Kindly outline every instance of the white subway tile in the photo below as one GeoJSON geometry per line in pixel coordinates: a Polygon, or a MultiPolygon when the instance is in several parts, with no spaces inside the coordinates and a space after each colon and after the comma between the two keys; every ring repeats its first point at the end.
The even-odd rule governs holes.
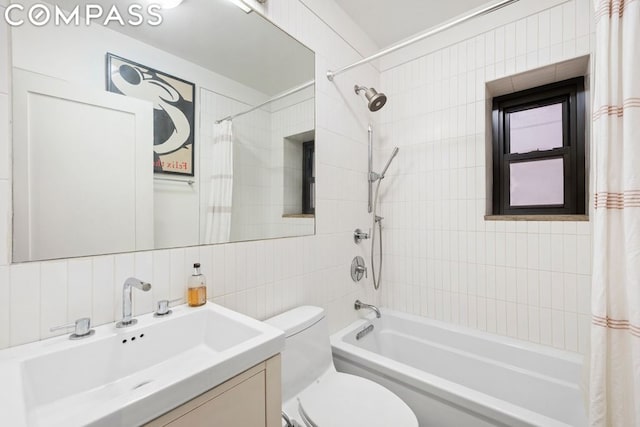
{"type": "Polygon", "coordinates": [[[541,341],[540,324],[540,311],[538,308],[529,306],[528,311],[528,340],[538,343],[541,341]]]}
{"type": "Polygon", "coordinates": [[[538,35],[539,27],[539,20],[538,15],[532,15],[526,19],[526,29],[527,33],[526,40],[526,52],[532,52],[537,51],[538,47],[539,33],[538,35]]]}
{"type": "Polygon", "coordinates": [[[526,19],[521,19],[515,23],[515,51],[516,57],[519,56],[527,54],[527,23],[526,19]]]}
{"type": "Polygon", "coordinates": [[[577,267],[576,271],[580,274],[591,274],[591,260],[592,256],[591,247],[591,237],[588,235],[577,235],[577,250],[576,257],[577,267]]]}
{"type": "Polygon", "coordinates": [[[527,301],[528,305],[536,307],[540,305],[540,290],[539,275],[539,271],[535,270],[527,270],[527,301]]]}
{"type": "Polygon", "coordinates": [[[558,272],[551,272],[551,305],[554,310],[564,310],[565,306],[564,297],[565,297],[564,286],[564,281],[563,274],[558,272]]]}
{"type": "Polygon", "coordinates": [[[577,275],[577,310],[579,314],[589,315],[591,312],[591,275],[577,275]]]}
{"type": "Polygon", "coordinates": [[[550,43],[550,10],[545,10],[538,15],[538,45],[541,50],[544,48],[548,48],[550,43]]]}
{"type": "MultiPolygon", "coordinates": [[[[214,245],[212,248],[212,270],[211,277],[208,278],[208,290],[212,297],[217,297],[225,294],[225,271],[226,267],[225,260],[225,245],[214,245]]],[[[262,259],[258,259],[259,266],[259,270],[263,279],[262,283],[267,283],[266,270],[267,266],[266,261],[267,255],[266,244],[261,241],[261,246],[265,247],[262,252],[262,259]]]]}
{"type": "Polygon", "coordinates": [[[115,297],[114,289],[121,288],[122,284],[116,283],[114,278],[115,272],[115,261],[113,256],[102,256],[92,258],[92,282],[93,286],[92,291],[92,323],[95,325],[100,325],[112,322],[116,320],[114,317],[115,297]]]}
{"type": "Polygon", "coordinates": [[[516,303],[506,302],[506,335],[516,338],[518,337],[519,328],[518,317],[518,309],[516,303]]]}
{"type": "Polygon", "coordinates": [[[572,351],[578,351],[578,319],[576,313],[565,313],[564,316],[565,340],[565,349],[572,351]]]}
{"type": "Polygon", "coordinates": [[[487,299],[487,331],[493,333],[497,333],[497,302],[491,299],[487,299]]]}
{"type": "Polygon", "coordinates": [[[552,308],[552,294],[553,296],[551,273],[546,271],[539,271],[539,289],[540,307],[545,308],[552,308]]]}
{"type": "Polygon", "coordinates": [[[487,65],[494,64],[496,55],[495,56],[496,40],[496,31],[490,31],[485,34],[485,45],[484,50],[485,54],[484,63],[487,65]]]}
{"type": "Polygon", "coordinates": [[[67,319],[71,322],[83,317],[91,317],[93,304],[92,297],[93,288],[92,279],[93,279],[91,258],[82,258],[69,260],[68,265],[67,307],[67,319]]]}
{"type": "Polygon", "coordinates": [[[540,343],[551,346],[553,343],[552,310],[547,308],[540,308],[540,343]]]}
{"type": "Polygon", "coordinates": [[[577,310],[577,275],[569,273],[563,273],[564,289],[564,311],[573,312],[574,314],[577,310]]]}
{"type": "Polygon", "coordinates": [[[521,305],[526,305],[528,297],[528,277],[527,270],[523,269],[516,269],[516,291],[517,293],[516,298],[516,302],[521,305]]]}
{"type": "Polygon", "coordinates": [[[484,67],[485,63],[485,37],[483,33],[474,39],[475,45],[475,68],[479,68],[484,67]]]}
{"type": "MultiPolygon", "coordinates": [[[[510,23],[504,27],[505,56],[504,55],[505,60],[511,59],[515,58],[516,54],[516,23],[510,23]]],[[[512,73],[507,72],[508,75],[512,73]]]]}
{"type": "Polygon", "coordinates": [[[10,345],[11,315],[11,292],[10,269],[9,267],[0,267],[0,349],[6,348],[10,345]]]}
{"type": "Polygon", "coordinates": [[[11,315],[10,324],[10,345],[14,346],[38,340],[40,337],[40,310],[41,306],[40,277],[40,265],[37,263],[28,263],[24,264],[16,264],[11,266],[10,279],[11,284],[10,295],[10,311],[11,315]]]}
{"type": "Polygon", "coordinates": [[[572,40],[576,38],[576,16],[575,7],[576,1],[565,3],[562,7],[562,20],[563,41],[567,41],[572,40]]]}
{"type": "Polygon", "coordinates": [[[578,351],[585,355],[589,353],[590,347],[591,319],[591,315],[584,315],[580,314],[578,317],[578,351]]]}
{"type": "Polygon", "coordinates": [[[522,340],[529,340],[529,311],[527,306],[523,304],[517,304],[517,337],[522,340]]]}
{"type": "Polygon", "coordinates": [[[565,348],[565,319],[563,311],[552,310],[552,346],[559,348],[565,348]]]}
{"type": "Polygon", "coordinates": [[[558,6],[553,8],[549,12],[549,26],[550,30],[549,41],[550,46],[561,44],[563,41],[563,6],[558,6]]]}
{"type": "Polygon", "coordinates": [[[563,271],[564,267],[564,260],[563,255],[564,253],[563,236],[558,234],[551,234],[551,270],[555,272],[563,271]]]}
{"type": "Polygon", "coordinates": [[[590,24],[591,22],[590,13],[592,9],[591,6],[591,1],[587,0],[576,0],[575,4],[576,14],[576,37],[584,36],[588,36],[590,32],[590,24]]]}
{"type": "Polygon", "coordinates": [[[56,261],[54,262],[46,262],[41,264],[41,281],[40,285],[41,299],[40,336],[41,338],[68,333],[73,331],[71,328],[68,332],[63,330],[52,333],[50,328],[71,323],[77,319],[67,319],[67,261],[56,261]]]}
{"type": "Polygon", "coordinates": [[[573,273],[577,273],[577,239],[576,235],[565,235],[563,239],[563,261],[564,265],[562,271],[573,273]]]}
{"type": "Polygon", "coordinates": [[[495,31],[495,63],[503,62],[506,57],[505,38],[505,27],[498,27],[495,31]]]}

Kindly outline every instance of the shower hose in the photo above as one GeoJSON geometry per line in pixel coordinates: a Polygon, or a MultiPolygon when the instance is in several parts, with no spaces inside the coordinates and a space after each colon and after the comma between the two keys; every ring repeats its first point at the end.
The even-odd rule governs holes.
{"type": "Polygon", "coordinates": [[[382,247],[382,217],[377,217],[377,210],[378,194],[381,182],[381,179],[378,179],[373,204],[373,221],[371,241],[371,267],[374,287],[375,291],[379,289],[381,281],[382,261],[383,260],[382,247]],[[379,257],[378,272],[376,275],[375,260],[375,252],[376,230],[376,222],[379,230],[379,257]]]}

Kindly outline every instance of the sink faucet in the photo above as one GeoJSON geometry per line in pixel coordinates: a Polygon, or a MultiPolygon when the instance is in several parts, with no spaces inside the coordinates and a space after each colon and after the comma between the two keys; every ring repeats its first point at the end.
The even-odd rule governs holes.
{"type": "Polygon", "coordinates": [[[354,306],[355,310],[361,310],[359,309],[367,308],[372,310],[376,313],[376,317],[379,318],[381,317],[381,313],[379,309],[376,306],[364,303],[359,300],[355,300],[354,306]]]}
{"type": "Polygon", "coordinates": [[[151,289],[151,284],[144,282],[134,277],[130,277],[125,280],[123,287],[123,302],[122,306],[123,310],[123,316],[121,321],[116,324],[117,329],[131,326],[137,323],[137,320],[132,318],[132,287],[146,292],[151,289]]]}

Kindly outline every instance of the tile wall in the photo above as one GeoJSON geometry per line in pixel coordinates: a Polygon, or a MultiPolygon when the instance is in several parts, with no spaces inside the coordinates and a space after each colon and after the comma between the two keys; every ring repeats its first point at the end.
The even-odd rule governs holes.
{"type": "Polygon", "coordinates": [[[378,159],[385,161],[393,146],[400,146],[400,152],[383,185],[382,215],[386,218],[384,255],[386,271],[382,297],[383,304],[396,309],[567,350],[585,352],[588,347],[590,299],[591,229],[589,222],[540,222],[484,221],[487,210],[486,170],[487,164],[486,131],[488,99],[485,82],[592,53],[592,6],[589,0],[575,0],[567,2],[548,2],[550,6],[530,13],[533,2],[520,2],[495,14],[494,21],[473,21],[422,46],[418,45],[381,65],[381,89],[388,93],[390,102],[382,111],[378,159]],[[458,34],[468,34],[466,38],[457,41],[458,34]]]}
{"type": "Polygon", "coordinates": [[[357,298],[372,300],[369,283],[353,284],[349,274],[351,259],[356,255],[366,255],[364,247],[355,247],[352,238],[352,231],[367,222],[366,203],[366,123],[372,118],[352,90],[355,81],[378,85],[379,72],[371,66],[362,67],[334,83],[329,83],[324,76],[327,69],[345,65],[373,52],[375,47],[340,9],[326,1],[319,3],[308,0],[271,0],[265,12],[273,21],[316,52],[316,100],[317,212],[316,234],[312,236],[219,245],[16,264],[10,264],[10,220],[11,215],[9,135],[8,34],[0,19],[0,125],[0,239],[3,243],[0,247],[0,349],[50,337],[49,327],[70,322],[81,316],[90,316],[96,325],[112,322],[121,316],[121,285],[126,277],[135,276],[153,283],[152,292],[135,294],[135,314],[150,312],[156,299],[183,297],[190,264],[199,260],[209,280],[209,294],[214,301],[260,319],[265,318],[300,304],[315,304],[328,308],[330,328],[334,330],[357,318],[351,304],[357,298]],[[322,14],[318,16],[315,11],[319,6],[322,14]]]}

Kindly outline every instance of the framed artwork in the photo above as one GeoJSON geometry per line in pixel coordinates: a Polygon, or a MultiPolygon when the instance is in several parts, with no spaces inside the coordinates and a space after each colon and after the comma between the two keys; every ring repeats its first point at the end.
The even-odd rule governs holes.
{"type": "Polygon", "coordinates": [[[154,152],[153,168],[155,173],[172,174],[194,176],[194,145],[195,85],[189,82],[162,72],[112,54],[107,52],[106,61],[107,87],[108,91],[152,102],[154,110],[153,118],[154,152]]]}

